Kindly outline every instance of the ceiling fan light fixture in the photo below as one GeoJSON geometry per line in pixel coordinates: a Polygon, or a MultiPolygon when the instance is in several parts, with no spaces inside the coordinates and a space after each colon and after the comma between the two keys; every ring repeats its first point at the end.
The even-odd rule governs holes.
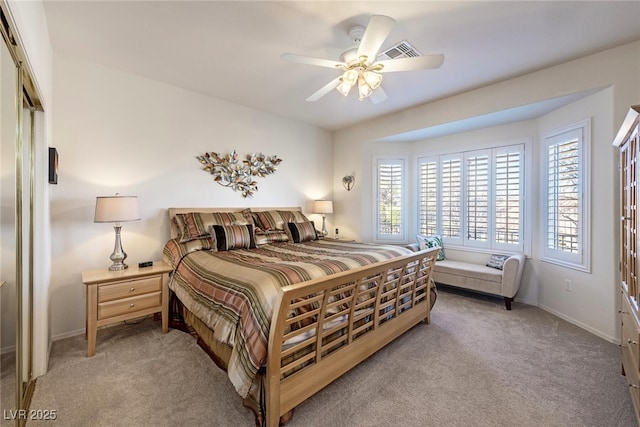
{"type": "Polygon", "coordinates": [[[344,78],[342,78],[341,81],[336,88],[340,93],[346,97],[349,93],[353,85],[353,84],[354,83],[350,84],[349,83],[344,81],[344,78]]]}
{"type": "Polygon", "coordinates": [[[287,61],[325,67],[340,71],[341,75],[335,77],[327,84],[308,97],[306,101],[313,102],[331,92],[334,88],[346,97],[357,82],[360,101],[370,96],[374,105],[388,98],[381,86],[382,78],[381,73],[439,68],[445,59],[443,54],[421,56],[406,40],[379,55],[380,49],[391,32],[392,28],[396,21],[388,16],[380,15],[372,15],[366,27],[358,26],[350,28],[348,33],[355,45],[341,53],[339,61],[312,57],[288,53],[282,54],[281,58],[287,61]]]}
{"type": "Polygon", "coordinates": [[[359,62],[362,67],[366,67],[367,66],[372,64],[370,63],[367,55],[360,55],[358,59],[359,62]]]}
{"type": "Polygon", "coordinates": [[[382,75],[372,71],[366,71],[363,73],[363,77],[365,81],[370,87],[373,91],[374,90],[380,86],[382,79],[382,75]]]}
{"type": "Polygon", "coordinates": [[[347,84],[351,87],[352,86],[357,82],[359,75],[358,71],[355,69],[349,69],[343,74],[342,81],[347,84]]]}
{"type": "Polygon", "coordinates": [[[368,97],[373,93],[373,89],[368,85],[364,78],[365,77],[360,76],[358,80],[359,98],[360,101],[368,97]]]}

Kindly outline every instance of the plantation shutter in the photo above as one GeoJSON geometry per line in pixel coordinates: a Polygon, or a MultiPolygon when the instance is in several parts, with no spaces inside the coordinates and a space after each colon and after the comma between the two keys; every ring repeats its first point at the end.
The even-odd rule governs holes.
{"type": "Polygon", "coordinates": [[[523,146],[519,145],[495,150],[495,199],[495,227],[494,238],[497,245],[518,245],[522,251],[523,241],[523,203],[524,198],[523,189],[523,146]]]}
{"type": "Polygon", "coordinates": [[[489,234],[489,214],[490,198],[489,177],[490,151],[476,151],[465,154],[466,175],[465,178],[466,182],[465,201],[466,214],[465,235],[465,244],[477,246],[487,246],[489,234]]]}
{"type": "Polygon", "coordinates": [[[441,205],[442,237],[449,240],[451,242],[455,240],[461,241],[461,211],[462,205],[461,194],[461,172],[461,157],[443,157],[441,161],[441,181],[440,185],[441,205]]]}
{"type": "Polygon", "coordinates": [[[545,167],[543,175],[547,182],[542,185],[542,214],[544,220],[542,248],[543,252],[541,260],[586,272],[591,272],[590,195],[590,168],[591,120],[586,119],[580,122],[549,132],[544,138],[542,161],[545,167]]]}
{"type": "Polygon", "coordinates": [[[405,241],[404,202],[405,181],[404,176],[405,163],[404,159],[378,159],[377,164],[377,191],[376,216],[376,236],[377,240],[405,241]]]}
{"type": "Polygon", "coordinates": [[[580,197],[580,175],[579,140],[577,136],[573,136],[548,145],[548,189],[547,212],[548,217],[547,238],[547,247],[554,250],[558,250],[570,253],[578,253],[579,249],[580,197]]]}
{"type": "Polygon", "coordinates": [[[437,229],[437,212],[438,208],[437,197],[438,176],[437,171],[437,160],[431,159],[421,159],[419,162],[418,194],[419,202],[419,233],[425,235],[434,235],[438,234],[437,229]]]}

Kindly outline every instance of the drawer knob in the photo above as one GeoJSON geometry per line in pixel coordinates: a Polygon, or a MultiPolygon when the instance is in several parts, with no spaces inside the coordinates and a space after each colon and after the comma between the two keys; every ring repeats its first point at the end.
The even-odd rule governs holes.
{"type": "Polygon", "coordinates": [[[640,387],[636,385],[632,384],[629,384],[629,387],[637,389],[640,389],[640,387]]]}
{"type": "Polygon", "coordinates": [[[627,343],[636,345],[638,344],[637,342],[630,339],[629,340],[628,338],[627,343]]]}
{"type": "Polygon", "coordinates": [[[135,303],[131,303],[130,306],[131,308],[135,307],[135,303]]]}
{"type": "Polygon", "coordinates": [[[131,287],[130,289],[130,293],[131,292],[135,291],[135,287],[131,287]]]}

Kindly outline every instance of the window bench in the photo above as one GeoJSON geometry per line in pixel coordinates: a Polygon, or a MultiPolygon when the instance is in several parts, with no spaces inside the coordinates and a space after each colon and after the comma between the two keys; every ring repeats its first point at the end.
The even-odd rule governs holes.
{"type": "MultiPolygon", "coordinates": [[[[434,282],[485,293],[502,296],[507,310],[511,310],[511,305],[514,296],[518,292],[526,258],[523,253],[515,253],[505,260],[502,271],[485,265],[491,255],[487,256],[484,264],[447,259],[436,262],[432,274],[432,278],[434,282]]],[[[414,251],[419,249],[418,243],[414,243],[407,246],[414,251]]]]}

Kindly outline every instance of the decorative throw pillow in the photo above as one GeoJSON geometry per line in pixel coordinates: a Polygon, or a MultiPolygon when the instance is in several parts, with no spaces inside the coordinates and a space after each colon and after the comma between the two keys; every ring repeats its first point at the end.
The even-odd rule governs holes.
{"type": "Polygon", "coordinates": [[[441,236],[437,235],[431,236],[426,236],[418,234],[416,237],[417,241],[419,244],[420,250],[431,248],[438,247],[440,248],[438,252],[436,260],[440,261],[445,259],[445,255],[444,253],[442,240],[441,236]]]}
{"type": "Polygon", "coordinates": [[[255,236],[255,240],[256,246],[259,246],[271,243],[286,242],[290,240],[289,236],[286,232],[282,231],[275,230],[267,231],[260,231],[260,232],[256,230],[255,236]]]}
{"type": "Polygon", "coordinates": [[[211,238],[215,243],[216,251],[226,251],[234,249],[249,249],[256,248],[253,230],[253,225],[211,225],[211,238]]]}
{"type": "Polygon", "coordinates": [[[498,270],[503,270],[503,266],[505,261],[509,258],[509,255],[504,255],[492,254],[489,260],[486,265],[487,266],[493,268],[500,269],[498,270]]]}
{"type": "Polygon", "coordinates": [[[315,227],[313,221],[307,221],[303,222],[289,222],[288,225],[291,235],[291,237],[294,243],[299,243],[309,241],[316,240],[317,238],[315,227]]]}

